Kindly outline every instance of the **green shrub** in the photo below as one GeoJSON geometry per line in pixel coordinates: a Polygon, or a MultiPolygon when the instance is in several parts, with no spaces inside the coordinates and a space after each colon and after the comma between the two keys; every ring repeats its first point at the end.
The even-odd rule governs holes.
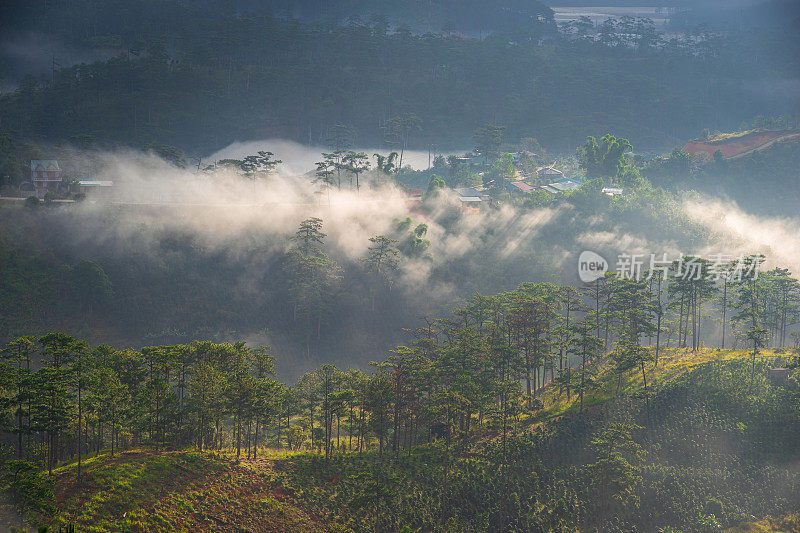
{"type": "Polygon", "coordinates": [[[7,487],[12,498],[22,514],[48,514],[54,512],[54,496],[52,483],[41,471],[37,463],[21,460],[10,460],[3,463],[0,477],[3,485],[7,487]]]}

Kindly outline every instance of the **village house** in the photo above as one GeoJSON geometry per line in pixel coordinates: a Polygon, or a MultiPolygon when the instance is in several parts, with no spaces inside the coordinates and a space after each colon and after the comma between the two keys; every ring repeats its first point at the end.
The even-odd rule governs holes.
{"type": "Polygon", "coordinates": [[[482,193],[475,188],[471,187],[463,187],[454,189],[457,194],[462,197],[480,197],[482,193]]]}
{"type": "Polygon", "coordinates": [[[472,187],[456,188],[455,191],[458,194],[462,213],[474,213],[479,211],[482,205],[491,203],[491,196],[472,187]]]}
{"type": "Polygon", "coordinates": [[[459,198],[461,205],[461,212],[467,214],[475,213],[479,212],[483,200],[479,197],[468,197],[460,196],[459,198]]]}
{"type": "Polygon", "coordinates": [[[492,203],[492,199],[491,195],[487,193],[486,189],[482,188],[478,189],[473,187],[456,188],[455,190],[460,197],[476,197],[480,199],[483,203],[488,204],[492,203]]]}
{"type": "Polygon", "coordinates": [[[31,160],[30,166],[31,172],[30,180],[33,186],[36,197],[43,198],[49,192],[57,193],[62,183],[62,172],[57,160],[31,160]]]}
{"type": "Polygon", "coordinates": [[[508,192],[514,194],[532,194],[535,188],[528,184],[523,181],[517,181],[515,182],[510,182],[508,185],[508,192]]]}
{"type": "Polygon", "coordinates": [[[537,173],[538,178],[541,183],[546,184],[562,181],[565,177],[563,172],[559,170],[555,169],[551,167],[543,167],[538,170],[537,173]]]}
{"type": "Polygon", "coordinates": [[[416,212],[419,208],[422,203],[424,195],[424,191],[422,189],[418,189],[414,188],[416,189],[411,189],[406,192],[405,201],[406,208],[412,212],[416,212]]]}
{"type": "Polygon", "coordinates": [[[539,189],[550,194],[560,194],[576,190],[580,188],[581,184],[575,181],[567,179],[562,179],[561,181],[549,183],[549,184],[541,186],[539,189]]]}

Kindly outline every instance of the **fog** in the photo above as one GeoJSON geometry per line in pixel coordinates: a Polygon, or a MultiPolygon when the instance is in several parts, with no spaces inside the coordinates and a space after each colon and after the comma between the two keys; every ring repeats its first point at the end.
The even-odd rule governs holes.
{"type": "MultiPolygon", "coordinates": [[[[283,139],[266,139],[236,142],[202,159],[211,162],[226,159],[240,159],[263,150],[273,152],[282,162],[280,173],[287,175],[299,175],[314,170],[316,163],[321,160],[321,154],[334,151],[324,146],[310,146],[283,139]]],[[[438,153],[416,150],[406,150],[403,154],[403,166],[408,165],[416,169],[426,169],[438,153]]],[[[356,147],[353,151],[366,153],[372,160],[373,154],[379,153],[387,156],[392,150],[401,153],[399,147],[374,148],[356,147]]],[[[465,150],[452,153],[462,153],[469,150],[465,150]]],[[[443,155],[451,155],[450,151],[443,155]]]]}
{"type": "MultiPolygon", "coordinates": [[[[98,338],[140,346],[163,331],[179,330],[183,334],[170,342],[185,342],[210,335],[217,340],[238,340],[272,344],[279,355],[281,375],[290,379],[326,360],[361,367],[398,343],[408,342],[403,329],[421,327],[427,318],[446,316],[455,305],[476,292],[493,294],[533,280],[577,284],[577,258],[584,249],[602,254],[614,270],[619,254],[642,254],[647,262],[651,254],[677,259],[681,254],[741,256],[763,252],[768,258],[767,266],[782,266],[800,272],[800,246],[794,241],[800,227],[798,219],[759,217],[719,198],[689,195],[653,209],[623,210],[602,207],[578,208],[571,199],[546,208],[516,208],[507,202],[463,215],[457,195],[447,190],[421,205],[409,199],[390,177],[376,170],[361,175],[361,189],[349,189],[345,177],[342,189],[322,190],[310,172],[323,149],[281,140],[236,143],[204,159],[241,158],[260,150],[272,151],[283,162],[275,172],[252,180],[221,166],[211,173],[177,167],[152,154],[131,150],[96,152],[73,151],[65,159],[95,168],[95,178],[114,181],[113,201],[92,199],[50,210],[45,215],[56,228],[44,243],[70,262],[93,258],[107,269],[119,300],[156,297],[157,285],[178,274],[194,280],[175,288],[177,298],[193,298],[190,291],[215,308],[212,314],[199,313],[176,300],[174,308],[157,307],[136,326],[116,332],[124,338],[98,338]],[[322,218],[327,253],[343,267],[345,274],[336,314],[319,342],[311,348],[289,331],[297,326],[285,315],[287,275],[281,265],[299,223],[310,217],[322,218]],[[368,276],[362,263],[373,236],[384,235],[398,239],[399,248],[414,226],[425,223],[430,246],[423,256],[401,256],[390,292],[375,314],[367,303],[368,276]],[[248,308],[243,318],[230,317],[229,306],[248,308]],[[399,222],[410,216],[412,226],[400,230],[399,222]]],[[[411,152],[410,160],[427,164],[427,153],[411,152]]]]}
{"type": "MultiPolygon", "coordinates": [[[[371,236],[392,233],[398,221],[410,215],[416,223],[427,223],[433,261],[403,263],[400,280],[416,286],[436,268],[456,260],[469,261],[476,253],[510,263],[533,252],[542,253],[553,266],[562,270],[562,279],[574,280],[573,263],[584,249],[600,252],[610,259],[619,254],[715,254],[744,255],[764,252],[770,264],[783,265],[800,272],[800,248],[791,237],[800,230],[797,218],[761,217],[747,212],[732,202],[708,196],[687,195],[674,207],[705,236],[700,240],[671,226],[672,220],[658,226],[646,223],[641,212],[629,212],[620,222],[601,212],[586,218],[567,201],[556,207],[519,211],[507,204],[462,216],[456,216],[458,201],[452,192],[443,194],[420,210],[388,176],[374,170],[361,176],[362,187],[358,191],[346,188],[323,191],[310,173],[324,148],[304,146],[290,141],[274,140],[235,143],[204,159],[208,161],[242,157],[260,150],[271,151],[283,162],[271,176],[248,180],[235,172],[221,168],[209,173],[177,168],[153,155],[134,151],[121,151],[74,155],[72,159],[91,156],[98,178],[113,180],[116,204],[157,208],[123,210],[117,214],[114,222],[90,237],[94,242],[121,240],[129,248],[132,236],[145,247],[155,231],[176,230],[191,233],[212,249],[235,250],[241,240],[255,232],[269,236],[283,252],[300,221],[313,216],[322,218],[333,255],[353,262],[364,256],[371,236]],[[549,248],[545,253],[539,247],[545,242],[549,248]],[[142,233],[143,222],[151,231],[142,233]]],[[[98,217],[108,212],[106,203],[89,201],[78,208],[83,217],[98,217]]],[[[427,153],[407,151],[409,164],[427,166],[427,153]]],[[[512,278],[548,277],[528,266],[512,278]]],[[[462,284],[475,288],[475,280],[462,280],[462,284]]],[[[487,281],[487,290],[498,288],[487,281]]]]}
{"type": "MultiPolygon", "coordinates": [[[[217,340],[244,340],[272,344],[279,355],[279,372],[289,379],[327,359],[343,365],[363,366],[393,346],[406,340],[402,329],[422,326],[426,317],[443,316],[462,297],[468,297],[475,291],[492,292],[511,288],[524,281],[554,279],[552,271],[538,271],[539,257],[550,256],[535,244],[541,232],[566,212],[561,209],[539,209],[521,212],[507,205],[460,217],[458,196],[448,190],[427,202],[424,210],[380,171],[362,174],[360,190],[346,188],[349,180],[343,179],[343,189],[322,190],[307,171],[320,156],[319,152],[284,140],[230,146],[210,159],[239,157],[257,150],[270,150],[284,162],[274,173],[251,180],[221,166],[211,173],[179,168],[151,154],[130,150],[99,152],[72,151],[63,158],[79,166],[92,166],[94,179],[114,181],[113,199],[90,198],[81,203],[65,204],[41,214],[55,229],[36,245],[52,250],[69,262],[94,259],[106,269],[115,287],[115,300],[144,299],[146,305],[159,296],[155,286],[178,274],[196,280],[175,295],[192,300],[194,291],[213,302],[215,316],[232,306],[246,306],[253,311],[246,319],[228,319],[226,324],[176,301],[174,307],[158,308],[134,325],[127,321],[122,339],[101,337],[95,340],[139,346],[169,330],[183,332],[170,342],[184,342],[210,335],[217,340]],[[299,223],[311,217],[322,218],[327,253],[344,268],[345,278],[337,306],[343,307],[319,345],[310,348],[286,330],[295,327],[275,306],[287,306],[284,295],[287,275],[280,266],[299,223]],[[426,223],[430,246],[423,256],[402,256],[390,292],[374,313],[363,300],[370,282],[362,262],[372,237],[383,234],[397,239],[399,248],[416,225],[426,223]],[[400,230],[398,223],[410,216],[413,226],[400,230]]],[[[427,154],[411,152],[412,161],[427,160],[427,154]]]]}
{"type": "Polygon", "coordinates": [[[736,257],[759,253],[765,256],[765,267],[772,268],[777,267],[788,268],[795,274],[800,273],[800,218],[785,216],[762,217],[746,212],[735,203],[714,198],[700,197],[691,197],[684,201],[684,209],[689,218],[712,231],[707,243],[697,252],[705,256],[722,253],[736,257]]]}

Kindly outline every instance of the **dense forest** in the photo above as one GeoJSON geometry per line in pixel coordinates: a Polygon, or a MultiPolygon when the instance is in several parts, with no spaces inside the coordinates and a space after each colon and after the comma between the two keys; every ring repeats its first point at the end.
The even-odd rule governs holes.
{"type": "Polygon", "coordinates": [[[215,8],[187,2],[162,2],[158,11],[145,3],[86,2],[43,2],[31,10],[29,4],[10,2],[3,17],[11,47],[15,35],[42,34],[54,44],[42,47],[43,64],[63,67],[17,77],[19,91],[2,94],[0,105],[3,132],[14,140],[35,139],[52,142],[147,145],[151,143],[175,145],[194,155],[208,154],[236,140],[278,137],[319,144],[338,123],[353,127],[359,145],[397,146],[397,132],[387,127],[393,117],[414,116],[421,120],[407,141],[415,147],[459,148],[469,145],[471,131],[485,123],[505,124],[509,138],[535,137],[552,149],[571,150],[587,135],[611,131],[630,139],[643,150],[666,151],[707,127],[728,131],[756,115],[798,114],[792,86],[799,72],[796,27],[666,37],[645,20],[612,21],[595,31],[579,24],[559,29],[546,21],[525,27],[524,31],[493,32],[481,39],[443,35],[440,28],[421,34],[377,20],[352,20],[344,26],[323,27],[269,14],[215,8]],[[106,59],[69,65],[55,56],[74,47],[83,51],[78,57],[105,54],[106,59]]]}

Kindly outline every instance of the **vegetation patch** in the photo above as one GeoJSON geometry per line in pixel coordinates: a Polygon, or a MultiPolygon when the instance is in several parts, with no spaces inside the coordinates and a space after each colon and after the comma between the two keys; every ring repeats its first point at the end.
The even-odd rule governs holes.
{"type": "Polygon", "coordinates": [[[262,461],[256,464],[240,465],[223,455],[185,451],[175,452],[160,452],[144,450],[132,450],[113,455],[105,454],[84,467],[81,483],[77,482],[76,465],[70,464],[56,471],[56,513],[50,522],[63,525],[73,524],[81,531],[113,532],[120,531],[253,531],[328,531],[328,525],[306,512],[273,480],[271,461],[262,461]]]}

